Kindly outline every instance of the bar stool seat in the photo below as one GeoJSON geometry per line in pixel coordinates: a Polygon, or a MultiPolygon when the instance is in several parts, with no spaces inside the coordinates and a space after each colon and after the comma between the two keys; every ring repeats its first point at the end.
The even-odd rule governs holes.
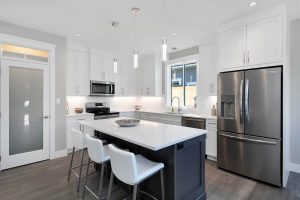
{"type": "MultiPolygon", "coordinates": [[[[118,148],[111,144],[108,145],[112,171],[110,179],[108,195],[107,199],[110,200],[114,176],[115,176],[121,181],[126,184],[134,186],[133,193],[133,200],[136,200],[137,196],[138,188],[139,183],[148,178],[159,172],[160,172],[161,184],[161,199],[163,200],[165,199],[164,178],[163,167],[164,169],[164,164],[151,161],[147,159],[141,155],[136,155],[132,153],[118,148]]],[[[146,192],[142,192],[155,199],[157,199],[146,192]]]]}
{"type": "Polygon", "coordinates": [[[140,182],[146,178],[154,174],[164,168],[164,164],[162,163],[158,163],[151,161],[147,159],[141,155],[137,155],[135,156],[136,160],[137,170],[137,175],[135,183],[131,183],[131,185],[133,185],[140,182]]]}

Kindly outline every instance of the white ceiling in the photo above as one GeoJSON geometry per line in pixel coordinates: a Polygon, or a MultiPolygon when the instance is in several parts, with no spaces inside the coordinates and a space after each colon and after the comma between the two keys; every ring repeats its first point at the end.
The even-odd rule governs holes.
{"type": "MultiPolygon", "coordinates": [[[[0,21],[3,21],[47,32],[65,36],[73,43],[97,47],[108,50],[112,50],[113,38],[113,29],[111,25],[111,21],[119,21],[120,25],[118,29],[118,52],[124,54],[130,54],[133,47],[133,25],[134,21],[131,12],[131,7],[139,7],[141,10],[141,14],[137,19],[137,32],[138,48],[141,54],[148,54],[159,50],[164,28],[164,18],[163,0],[0,0],[0,21]],[[81,37],[76,37],[74,33],[80,33],[81,37]]],[[[176,36],[169,36],[169,48],[174,47],[181,49],[195,45],[204,37],[214,34],[219,24],[230,19],[258,10],[274,6],[286,0],[257,0],[258,6],[251,8],[247,5],[251,0],[167,0],[167,33],[176,32],[176,36]]]]}

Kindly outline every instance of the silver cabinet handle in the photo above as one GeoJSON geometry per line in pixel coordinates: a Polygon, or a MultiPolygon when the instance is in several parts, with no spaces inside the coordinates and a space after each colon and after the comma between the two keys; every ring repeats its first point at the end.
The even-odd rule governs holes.
{"type": "Polygon", "coordinates": [[[239,137],[225,134],[221,133],[218,134],[224,137],[235,139],[242,141],[255,142],[255,143],[268,144],[274,145],[278,144],[276,142],[268,141],[254,139],[239,137]]]}
{"type": "Polygon", "coordinates": [[[244,66],[246,63],[246,51],[244,51],[243,60],[244,66]]]}
{"type": "Polygon", "coordinates": [[[150,91],[149,93],[150,89],[148,87],[147,90],[147,95],[149,95],[150,91]]]}
{"type": "Polygon", "coordinates": [[[47,119],[51,118],[49,117],[51,116],[45,116],[42,118],[47,119]]]}
{"type": "Polygon", "coordinates": [[[246,122],[248,123],[250,122],[249,111],[249,79],[246,79],[245,88],[245,112],[246,122]]]}
{"type": "Polygon", "coordinates": [[[241,80],[240,87],[240,122],[242,125],[243,121],[243,93],[244,89],[243,91],[244,87],[243,89],[244,84],[244,80],[241,80]]]}

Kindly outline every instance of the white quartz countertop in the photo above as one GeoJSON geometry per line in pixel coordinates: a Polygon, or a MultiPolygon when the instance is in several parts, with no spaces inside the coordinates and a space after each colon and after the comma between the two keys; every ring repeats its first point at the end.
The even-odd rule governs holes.
{"type": "Polygon", "coordinates": [[[86,121],[81,121],[80,124],[106,134],[126,141],[149,149],[156,151],[176,144],[193,138],[202,135],[207,134],[207,130],[198,129],[185,127],[174,125],[160,123],[141,120],[137,126],[133,127],[120,127],[114,122],[117,120],[123,118],[111,118],[109,119],[96,120],[86,121]]]}

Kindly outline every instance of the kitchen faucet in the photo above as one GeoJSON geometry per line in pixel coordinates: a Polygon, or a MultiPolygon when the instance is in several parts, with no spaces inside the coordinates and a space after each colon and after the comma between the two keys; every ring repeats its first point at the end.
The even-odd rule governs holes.
{"type": "Polygon", "coordinates": [[[174,99],[177,99],[178,101],[178,106],[177,111],[179,114],[181,110],[180,105],[180,98],[178,96],[174,96],[171,101],[171,106],[173,106],[174,99]]]}

